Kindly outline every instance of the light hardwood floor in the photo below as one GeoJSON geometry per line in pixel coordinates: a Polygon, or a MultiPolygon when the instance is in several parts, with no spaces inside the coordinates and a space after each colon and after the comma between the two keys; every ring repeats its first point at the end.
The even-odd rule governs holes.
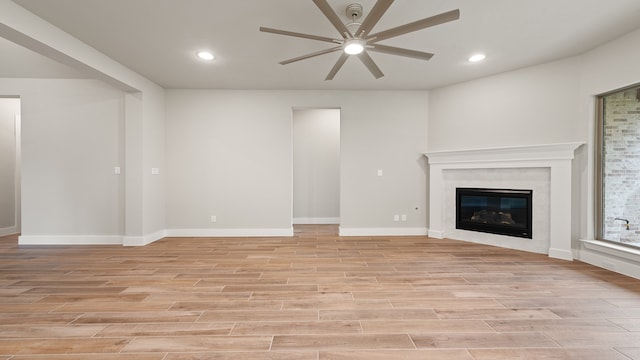
{"type": "Polygon", "coordinates": [[[18,247],[16,236],[0,238],[0,360],[53,359],[129,360],[264,359],[326,360],[343,359],[436,359],[474,360],[527,359],[640,359],[640,281],[582,263],[556,260],[540,255],[463,242],[422,237],[338,237],[336,226],[296,226],[294,238],[167,238],[144,247],[98,246],[18,247]]]}

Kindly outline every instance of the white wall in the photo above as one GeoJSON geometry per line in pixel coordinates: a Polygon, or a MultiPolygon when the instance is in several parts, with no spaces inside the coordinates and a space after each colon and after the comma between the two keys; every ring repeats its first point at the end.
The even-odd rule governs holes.
{"type": "MultiPolygon", "coordinates": [[[[11,1],[0,1],[0,36],[19,45],[72,67],[88,77],[101,80],[103,85],[107,84],[126,92],[126,108],[123,112],[126,126],[126,135],[118,145],[121,157],[126,158],[125,174],[126,180],[126,193],[121,200],[126,196],[126,204],[125,211],[126,223],[123,243],[127,245],[142,245],[164,237],[165,222],[164,125],[164,89],[137,73],[127,68],[93,48],[52,25],[11,1]],[[159,169],[157,175],[151,175],[151,168],[159,169]]],[[[46,243],[58,244],[67,240],[50,237],[39,239],[46,243]]],[[[99,235],[95,242],[110,242],[112,238],[99,235]]],[[[111,222],[107,217],[104,222],[111,222]]]]}
{"type": "Polygon", "coordinates": [[[305,224],[339,224],[340,197],[340,109],[293,109],[293,213],[294,223],[305,224]]]}
{"type": "MultiPolygon", "coordinates": [[[[640,70],[638,66],[640,35],[639,29],[593,50],[583,56],[580,92],[580,115],[584,120],[589,131],[589,142],[580,159],[583,166],[578,173],[582,192],[580,198],[579,238],[590,240],[595,238],[594,230],[595,226],[594,221],[594,177],[595,127],[595,95],[621,88],[634,84],[640,84],[640,70]]],[[[581,260],[633,276],[640,279],[640,256],[629,257],[625,254],[601,248],[597,250],[581,246],[579,255],[581,260]]]]}
{"type": "Polygon", "coordinates": [[[352,234],[378,231],[381,227],[400,234],[412,231],[426,231],[426,167],[422,154],[426,149],[427,92],[243,91],[204,90],[168,90],[166,95],[167,141],[167,221],[170,234],[244,234],[241,229],[274,234],[291,233],[292,206],[292,134],[291,109],[295,107],[341,108],[341,161],[340,206],[341,228],[352,234]],[[393,222],[393,213],[407,213],[407,222],[393,222]],[[384,177],[377,177],[377,169],[384,169],[384,177]],[[217,223],[210,222],[211,215],[217,216],[217,223]]]}
{"type": "Polygon", "coordinates": [[[114,167],[122,164],[121,141],[123,134],[123,92],[97,81],[85,80],[0,79],[0,94],[20,95],[22,108],[22,240],[37,242],[59,243],[88,242],[122,242],[118,236],[122,234],[124,225],[122,196],[123,178],[114,174],[114,167]]]}
{"type": "Polygon", "coordinates": [[[169,91],[167,95],[167,172],[168,190],[167,220],[169,229],[200,229],[214,227],[222,227],[228,229],[272,229],[289,231],[291,224],[291,107],[278,106],[277,96],[267,93],[209,91],[169,91]],[[210,221],[210,216],[218,216],[215,224],[210,221]]]}
{"type": "Polygon", "coordinates": [[[501,74],[494,76],[434,90],[430,93],[429,114],[429,150],[432,151],[557,143],[565,142],[586,141],[588,131],[584,121],[579,115],[580,58],[570,58],[564,60],[501,74]]]}
{"type": "Polygon", "coordinates": [[[348,95],[335,94],[345,98],[341,105],[341,156],[342,160],[341,173],[341,234],[384,234],[388,228],[390,233],[400,233],[393,230],[402,227],[406,234],[426,234],[427,207],[426,203],[427,163],[423,154],[427,144],[427,119],[429,92],[403,92],[365,92],[348,95]],[[393,214],[407,215],[407,222],[394,222],[393,214]],[[383,177],[377,177],[377,170],[383,170],[383,177]]]}
{"type": "Polygon", "coordinates": [[[16,211],[19,203],[19,199],[16,192],[18,184],[16,180],[18,170],[17,153],[18,140],[16,136],[16,118],[20,113],[20,100],[17,98],[4,98],[0,97],[0,236],[15,233],[19,231],[18,217],[16,211]]]}
{"type": "Polygon", "coordinates": [[[595,161],[594,156],[595,123],[596,95],[625,87],[634,84],[640,84],[640,68],[637,60],[640,55],[638,45],[640,41],[640,29],[586,53],[583,57],[581,79],[579,113],[589,131],[589,142],[582,155],[581,162],[583,166],[579,174],[581,178],[581,186],[584,190],[580,216],[581,221],[580,238],[585,239],[594,239],[594,201],[593,182],[595,161]]]}

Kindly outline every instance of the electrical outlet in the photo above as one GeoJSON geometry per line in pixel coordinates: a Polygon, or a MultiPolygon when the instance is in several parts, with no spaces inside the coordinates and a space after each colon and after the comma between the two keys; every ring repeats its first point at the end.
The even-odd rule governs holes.
{"type": "Polygon", "coordinates": [[[406,214],[402,214],[401,217],[401,221],[407,221],[407,216],[406,214]]]}
{"type": "Polygon", "coordinates": [[[213,215],[210,217],[210,221],[213,222],[217,222],[217,216],[213,215]]]}
{"type": "Polygon", "coordinates": [[[396,223],[398,220],[399,222],[400,218],[398,214],[395,214],[393,218],[396,223]]]}

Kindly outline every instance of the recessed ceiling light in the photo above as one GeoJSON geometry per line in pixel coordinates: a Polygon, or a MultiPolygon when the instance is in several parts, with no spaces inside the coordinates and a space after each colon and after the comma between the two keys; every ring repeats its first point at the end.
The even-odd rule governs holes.
{"type": "Polygon", "coordinates": [[[207,51],[199,51],[197,54],[198,58],[205,60],[212,60],[215,58],[213,54],[207,51]]]}
{"type": "Polygon", "coordinates": [[[484,54],[475,54],[468,58],[468,61],[471,62],[479,62],[485,59],[486,57],[486,55],[484,54]]]}

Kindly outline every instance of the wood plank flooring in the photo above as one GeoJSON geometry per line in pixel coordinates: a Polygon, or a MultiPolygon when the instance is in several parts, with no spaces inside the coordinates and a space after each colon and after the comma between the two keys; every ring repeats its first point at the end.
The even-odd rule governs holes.
{"type": "Polygon", "coordinates": [[[144,247],[98,246],[17,246],[16,236],[0,237],[0,360],[64,359],[121,360],[284,359],[298,360],[375,359],[435,359],[476,360],[524,359],[640,359],[640,281],[575,261],[567,262],[540,255],[463,242],[422,237],[338,237],[336,226],[296,226],[294,238],[167,238],[144,247]]]}

